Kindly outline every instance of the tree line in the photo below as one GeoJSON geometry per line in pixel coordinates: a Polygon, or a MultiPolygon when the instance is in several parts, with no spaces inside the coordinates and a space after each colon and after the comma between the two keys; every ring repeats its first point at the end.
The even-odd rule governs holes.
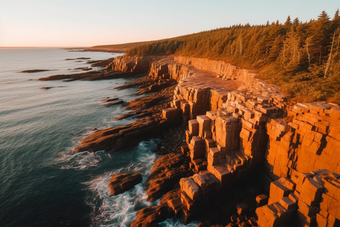
{"type": "Polygon", "coordinates": [[[264,79],[281,87],[283,92],[288,94],[300,101],[316,101],[325,100],[340,103],[340,18],[338,9],[331,19],[324,10],[317,18],[303,23],[297,18],[292,20],[289,15],[284,24],[278,21],[261,25],[236,25],[169,39],[138,46],[129,50],[127,55],[141,56],[148,55],[167,55],[172,54],[176,55],[198,57],[225,61],[239,66],[243,68],[254,69],[258,71],[258,77],[264,79]]]}

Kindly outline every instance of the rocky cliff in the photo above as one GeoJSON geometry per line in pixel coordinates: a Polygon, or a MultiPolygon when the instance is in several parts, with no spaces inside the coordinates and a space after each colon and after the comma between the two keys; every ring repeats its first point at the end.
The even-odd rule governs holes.
{"type": "Polygon", "coordinates": [[[274,180],[282,179],[271,184],[270,189],[269,205],[256,211],[260,226],[279,226],[293,220],[299,226],[337,226],[339,222],[339,211],[335,208],[340,206],[340,202],[335,194],[340,193],[340,157],[339,153],[340,145],[340,109],[338,105],[324,102],[300,104],[289,104],[286,97],[279,92],[279,88],[256,79],[253,71],[241,69],[223,62],[204,59],[181,57],[176,58],[153,63],[149,76],[156,78],[169,77],[180,81],[175,91],[173,105],[174,109],[181,110],[184,121],[188,122],[188,129],[186,133],[186,145],[182,146],[182,151],[190,157],[193,171],[197,173],[194,177],[186,178],[180,181],[182,195],[181,199],[185,217],[187,218],[200,210],[192,210],[195,205],[202,203],[216,191],[222,191],[232,183],[234,179],[241,179],[256,168],[265,166],[267,174],[274,180]],[[284,188],[284,184],[297,176],[300,180],[289,186],[286,192],[275,192],[284,188]],[[309,193],[301,199],[297,196],[290,198],[288,193],[295,193],[300,195],[301,192],[309,193]],[[318,176],[318,170],[329,175],[318,176]],[[320,183],[314,183],[318,178],[320,183]]]}
{"type": "Polygon", "coordinates": [[[131,57],[123,55],[124,56],[119,56],[113,59],[112,63],[106,66],[107,69],[110,69],[114,71],[127,72],[141,73],[148,72],[152,63],[161,59],[165,57],[160,56],[156,56],[136,57],[131,57]]]}
{"type": "MultiPolygon", "coordinates": [[[[175,88],[170,108],[163,109],[161,116],[143,119],[129,125],[110,129],[100,130],[83,139],[75,151],[106,149],[112,151],[112,146],[123,147],[132,139],[142,138],[150,131],[157,133],[161,129],[166,130],[181,119],[187,126],[185,142],[180,150],[190,161],[189,168],[195,175],[182,177],[188,174],[187,166],[183,167],[183,174],[176,169],[164,172],[162,167],[159,175],[151,182],[158,182],[156,186],[149,184],[149,192],[159,198],[169,189],[158,187],[165,178],[171,178],[170,185],[178,185],[174,181],[179,179],[180,190],[172,195],[168,202],[156,207],[139,212],[136,226],[147,220],[156,225],[157,221],[173,216],[183,216],[185,223],[198,219],[210,209],[222,213],[222,217],[235,213],[227,222],[229,226],[257,226],[339,226],[340,220],[340,155],[340,107],[335,104],[322,102],[316,103],[290,103],[287,97],[280,93],[280,88],[257,79],[254,71],[242,69],[222,61],[177,56],[159,57],[130,57],[122,56],[115,59],[107,68],[116,71],[138,73],[149,72],[148,79],[159,86],[166,81],[175,80],[179,83],[175,88]],[[254,196],[258,191],[253,186],[235,200],[237,204],[231,209],[219,200],[226,197],[231,204],[230,189],[240,185],[249,175],[260,182],[260,177],[250,174],[260,173],[263,187],[268,191],[267,195],[261,194],[254,196]],[[220,206],[213,209],[214,203],[220,206]]],[[[165,157],[164,166],[171,165],[165,157]]],[[[143,105],[139,102],[134,108],[143,105]]],[[[154,90],[148,85],[149,92],[154,90]]],[[[240,190],[231,192],[238,194],[240,190]]]]}

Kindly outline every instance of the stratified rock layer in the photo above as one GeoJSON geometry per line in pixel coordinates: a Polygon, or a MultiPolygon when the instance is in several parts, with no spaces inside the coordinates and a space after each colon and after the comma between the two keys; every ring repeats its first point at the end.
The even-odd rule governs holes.
{"type": "Polygon", "coordinates": [[[148,72],[152,63],[152,62],[157,61],[165,57],[160,56],[152,56],[138,57],[132,56],[132,57],[123,55],[125,56],[119,56],[115,58],[114,59],[110,64],[105,67],[108,69],[110,69],[114,71],[127,72],[141,73],[148,72]]]}

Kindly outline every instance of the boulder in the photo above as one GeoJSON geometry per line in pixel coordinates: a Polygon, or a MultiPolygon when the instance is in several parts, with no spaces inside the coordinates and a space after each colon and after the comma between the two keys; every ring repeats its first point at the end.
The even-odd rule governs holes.
{"type": "Polygon", "coordinates": [[[129,174],[131,173],[124,173],[120,174],[116,174],[112,175],[109,184],[108,182],[108,186],[110,190],[110,196],[117,195],[129,190],[135,186],[135,185],[140,183],[142,180],[142,178],[141,173],[129,174]]]}
{"type": "Polygon", "coordinates": [[[159,206],[147,207],[142,209],[137,212],[137,216],[134,220],[130,225],[130,227],[139,227],[150,226],[154,227],[159,226],[158,223],[164,221],[168,218],[172,217],[174,213],[170,211],[172,210],[171,209],[174,211],[178,211],[181,209],[181,205],[178,201],[180,197],[180,191],[178,190],[172,190],[165,194],[160,201],[159,206]]]}

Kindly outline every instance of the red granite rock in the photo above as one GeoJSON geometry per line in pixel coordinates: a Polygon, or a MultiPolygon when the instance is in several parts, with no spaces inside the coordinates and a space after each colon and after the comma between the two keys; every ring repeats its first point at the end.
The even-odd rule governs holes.
{"type": "Polygon", "coordinates": [[[142,181],[142,177],[140,173],[131,174],[127,173],[123,173],[121,174],[115,174],[111,176],[110,181],[108,184],[108,186],[110,190],[110,196],[117,195],[129,190],[142,181]]]}

